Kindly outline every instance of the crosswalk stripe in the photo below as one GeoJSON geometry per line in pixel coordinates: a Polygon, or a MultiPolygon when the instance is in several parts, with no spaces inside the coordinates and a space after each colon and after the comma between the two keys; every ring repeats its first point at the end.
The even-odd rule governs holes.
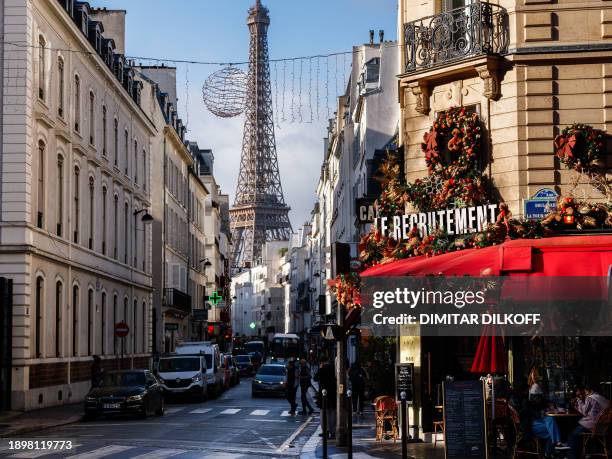
{"type": "Polygon", "coordinates": [[[115,454],[135,448],[133,446],[111,445],[103,447],[97,449],[72,456],[71,455],[72,459],[98,459],[114,454],[115,454]]]}
{"type": "Polygon", "coordinates": [[[170,457],[188,452],[187,450],[177,449],[158,449],[160,450],[153,451],[136,456],[133,456],[132,459],[164,459],[170,457]]]}
{"type": "Polygon", "coordinates": [[[255,416],[264,416],[268,414],[269,412],[269,410],[264,410],[258,409],[251,412],[250,415],[255,416]]]}
{"type": "MultiPolygon", "coordinates": [[[[62,452],[69,452],[69,450],[49,449],[44,449],[36,451],[26,451],[9,456],[9,458],[36,458],[41,457],[47,455],[56,454],[62,452]]],[[[77,444],[73,444],[72,449],[82,445],[77,444]]],[[[1,447],[0,451],[2,451],[1,447]]]]}
{"type": "Polygon", "coordinates": [[[288,410],[286,410],[281,413],[281,417],[284,417],[291,416],[288,410]]]}
{"type": "Polygon", "coordinates": [[[241,411],[241,409],[227,409],[223,411],[219,414],[235,414],[241,411]]]}
{"type": "Polygon", "coordinates": [[[166,414],[173,414],[183,410],[185,408],[181,407],[173,407],[169,408],[166,408],[165,411],[166,414]]]}
{"type": "Polygon", "coordinates": [[[204,414],[209,412],[213,410],[210,408],[204,408],[202,409],[197,409],[190,411],[190,414],[204,414]]]}

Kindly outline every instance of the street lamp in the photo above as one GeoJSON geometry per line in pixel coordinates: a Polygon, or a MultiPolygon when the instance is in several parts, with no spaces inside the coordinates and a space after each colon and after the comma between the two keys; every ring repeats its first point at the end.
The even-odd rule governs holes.
{"type": "Polygon", "coordinates": [[[144,214],[141,218],[142,223],[149,223],[153,222],[154,219],[151,214],[149,214],[146,208],[143,208],[139,210],[135,210],[133,213],[134,217],[137,217],[139,214],[144,213],[144,214]]]}

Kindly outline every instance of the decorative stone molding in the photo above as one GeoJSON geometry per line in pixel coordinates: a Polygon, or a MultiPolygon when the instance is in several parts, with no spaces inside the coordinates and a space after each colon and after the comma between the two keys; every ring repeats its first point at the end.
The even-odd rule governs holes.
{"type": "Polygon", "coordinates": [[[429,86],[426,82],[420,81],[419,82],[413,83],[408,86],[416,97],[416,106],[415,110],[419,113],[426,115],[430,112],[430,95],[431,95],[429,86]]]}
{"type": "Polygon", "coordinates": [[[492,68],[486,64],[475,68],[479,76],[482,80],[484,86],[483,95],[489,99],[494,100],[498,100],[501,96],[501,83],[498,70],[496,68],[492,68]]]}

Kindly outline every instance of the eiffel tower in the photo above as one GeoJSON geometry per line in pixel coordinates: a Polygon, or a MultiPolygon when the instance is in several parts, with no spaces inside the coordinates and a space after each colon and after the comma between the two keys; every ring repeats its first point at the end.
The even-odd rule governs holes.
{"type": "Polygon", "coordinates": [[[250,8],[247,22],[250,32],[250,51],[247,99],[240,169],[234,205],[230,210],[230,221],[233,247],[232,267],[247,267],[262,262],[262,244],[268,241],[276,241],[289,240],[292,230],[288,215],[290,209],[285,203],[279,174],[273,118],[267,33],[270,22],[268,9],[261,5],[261,0],[257,0],[255,6],[250,8]]]}

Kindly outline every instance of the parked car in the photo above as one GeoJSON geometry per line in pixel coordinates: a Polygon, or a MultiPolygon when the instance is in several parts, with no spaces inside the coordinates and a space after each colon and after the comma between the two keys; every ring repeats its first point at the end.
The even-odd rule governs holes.
{"type": "Polygon", "coordinates": [[[236,366],[239,372],[240,376],[252,376],[254,373],[254,367],[250,356],[245,354],[240,355],[236,355],[234,359],[236,364],[236,366]]]}
{"type": "Polygon", "coordinates": [[[259,369],[252,382],[252,397],[256,397],[263,394],[278,395],[285,396],[285,391],[287,375],[286,367],[284,365],[276,364],[264,364],[259,369]]]}
{"type": "Polygon", "coordinates": [[[144,418],[153,413],[162,417],[164,413],[164,399],[161,386],[155,376],[149,370],[124,370],[120,371],[112,371],[105,373],[100,384],[96,387],[92,388],[85,398],[84,406],[86,419],[101,415],[128,414],[135,414],[144,418]]]}
{"type": "Polygon", "coordinates": [[[232,387],[236,385],[240,382],[239,378],[239,374],[234,361],[234,357],[230,354],[224,354],[224,362],[229,381],[229,386],[232,387]]]}
{"type": "Polygon", "coordinates": [[[194,398],[198,401],[202,401],[208,397],[208,385],[206,380],[208,368],[212,369],[212,356],[205,354],[203,355],[165,355],[160,358],[157,367],[157,375],[161,383],[162,389],[166,395],[186,395],[194,398]]]}

